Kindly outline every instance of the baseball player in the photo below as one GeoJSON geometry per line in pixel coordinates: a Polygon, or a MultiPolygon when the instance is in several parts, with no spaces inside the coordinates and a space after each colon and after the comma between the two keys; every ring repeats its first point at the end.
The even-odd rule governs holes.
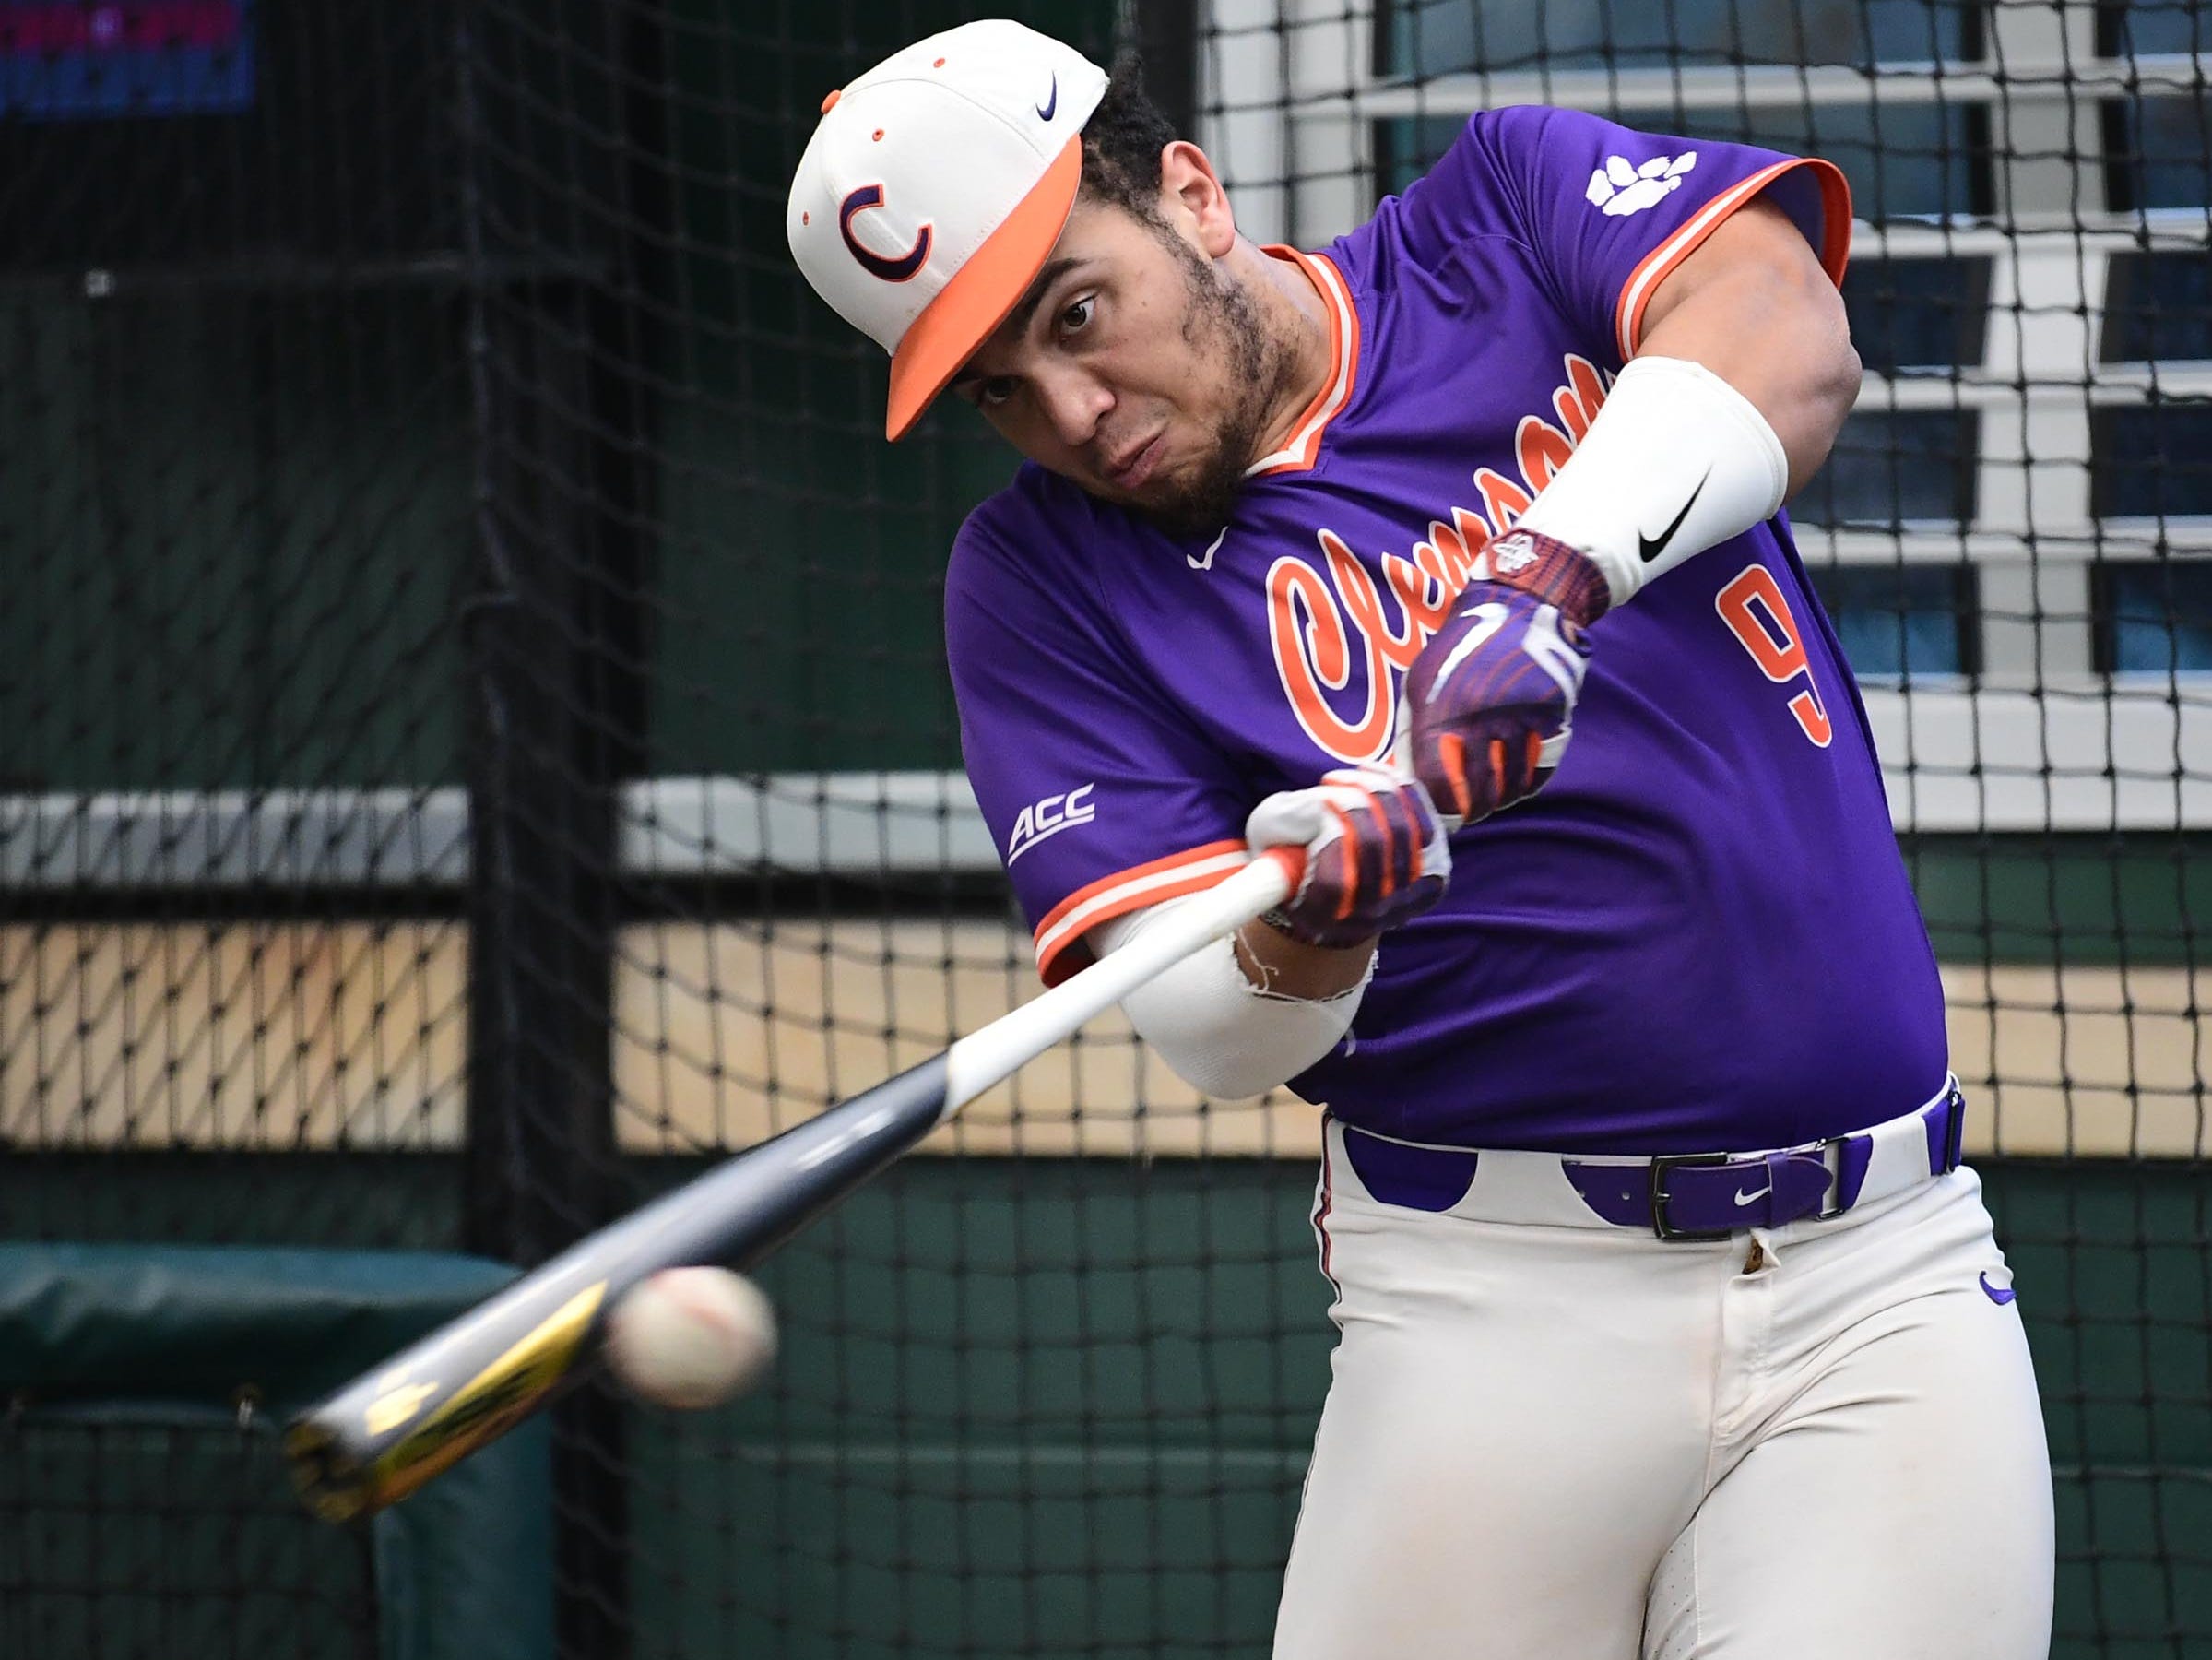
{"type": "Polygon", "coordinates": [[[1192,1085],[1228,1098],[1286,1084],[1328,1109],[1314,1222],[1340,1335],[1277,1619],[1279,1660],[1726,1656],[1730,1660],[2027,1660],[2047,1649],[2054,1540],[2044,1432],[2013,1288],[1960,1144],[1936,967],[1897,849],[1860,698],[1795,551],[1781,504],[1819,467],[1859,385],[1839,296],[1851,208],[1835,167],[1736,145],[1647,136],[1571,111],[1482,112],[1431,172],[1350,235],[1310,254],[1249,242],[1207,156],[1167,128],[1133,82],[1011,22],[981,22],[921,41],[831,95],[792,186],[789,242],[812,286],[891,353],[888,435],[898,439],[941,392],[969,401],[1030,463],[964,526],[947,572],[947,638],[969,773],[1052,982],[1078,972],[1269,845],[1302,846],[1308,874],[1286,905],[1127,1001],[1135,1027],[1192,1085]]]}

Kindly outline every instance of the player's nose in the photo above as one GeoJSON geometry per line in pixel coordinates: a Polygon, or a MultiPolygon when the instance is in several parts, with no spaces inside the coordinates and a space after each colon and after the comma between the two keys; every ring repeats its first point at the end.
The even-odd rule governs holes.
{"type": "Polygon", "coordinates": [[[1071,448],[1079,448],[1094,441],[1102,421],[1115,405],[1111,391],[1088,373],[1071,367],[1038,378],[1038,400],[1056,436],[1071,448]]]}

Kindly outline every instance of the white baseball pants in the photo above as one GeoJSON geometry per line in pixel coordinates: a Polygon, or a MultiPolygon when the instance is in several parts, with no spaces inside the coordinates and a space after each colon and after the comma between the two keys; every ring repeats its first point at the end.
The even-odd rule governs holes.
{"type": "Polygon", "coordinates": [[[1274,1660],[2042,1660],[2049,1649],[2054,1544],[2049,1460],[2029,1352],[1975,1174],[1963,1168],[1824,1221],[1807,1220],[1710,1243],[1669,1243],[1622,1227],[1479,1220],[1501,1197],[1481,1171],[1467,1202],[1437,1214],[1378,1204],[1361,1186],[1331,1122],[1318,1224],[1341,1334],[1279,1609],[1274,1660]]]}

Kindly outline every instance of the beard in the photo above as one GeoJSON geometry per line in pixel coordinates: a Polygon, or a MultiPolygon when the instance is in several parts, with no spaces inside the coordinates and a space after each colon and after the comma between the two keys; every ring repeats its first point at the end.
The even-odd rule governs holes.
{"type": "Polygon", "coordinates": [[[1212,421],[1208,443],[1198,460],[1147,501],[1131,504],[1131,510],[1177,540],[1212,535],[1227,522],[1241,493],[1267,417],[1295,372],[1289,346],[1272,338],[1247,288],[1226,276],[1162,223],[1159,230],[1184,277],[1188,302],[1180,334],[1199,365],[1213,365],[1228,389],[1228,406],[1212,421]]]}

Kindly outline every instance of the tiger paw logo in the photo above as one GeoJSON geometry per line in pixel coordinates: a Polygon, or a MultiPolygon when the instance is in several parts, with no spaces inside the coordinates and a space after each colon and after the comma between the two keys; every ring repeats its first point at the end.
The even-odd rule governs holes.
{"type": "Polygon", "coordinates": [[[1494,543],[1492,550],[1492,564],[1494,571],[1502,575],[1517,575],[1535,563],[1538,556],[1534,541],[1527,533],[1514,532],[1494,543]]]}
{"type": "Polygon", "coordinates": [[[1661,156],[1638,166],[1619,156],[1608,157],[1603,166],[1592,172],[1586,191],[1587,199],[1609,217],[1624,217],[1650,208],[1670,193],[1681,187],[1683,176],[1694,169],[1697,154],[1693,150],[1671,158],[1661,156]]]}

